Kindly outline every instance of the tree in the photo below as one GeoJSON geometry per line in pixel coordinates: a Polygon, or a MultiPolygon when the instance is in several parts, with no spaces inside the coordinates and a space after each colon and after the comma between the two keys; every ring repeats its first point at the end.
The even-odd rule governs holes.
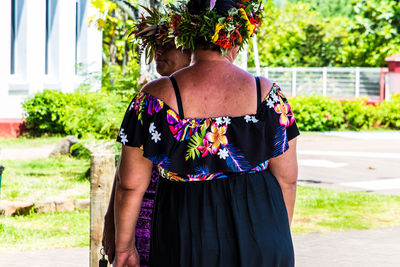
{"type": "Polygon", "coordinates": [[[343,18],[336,18],[325,21],[321,15],[308,4],[300,3],[287,3],[283,9],[278,8],[275,4],[270,1],[265,4],[264,12],[265,12],[260,33],[258,35],[258,46],[261,64],[265,66],[286,66],[290,67],[297,66],[299,67],[304,66],[316,67],[321,66],[332,66],[338,64],[338,50],[342,44],[342,40],[343,30],[341,25],[347,24],[349,19],[343,18]],[[341,23],[338,23],[339,19],[341,23]]]}
{"type": "Polygon", "coordinates": [[[353,2],[355,13],[354,23],[350,30],[349,36],[345,40],[345,45],[342,50],[342,60],[344,65],[355,66],[375,66],[373,67],[385,66],[385,58],[391,55],[400,53],[400,4],[398,0],[359,0],[353,2]]]}
{"type": "Polygon", "coordinates": [[[298,2],[306,3],[310,4],[313,9],[317,11],[324,17],[346,17],[350,18],[354,14],[351,2],[352,3],[353,0],[287,0],[287,3],[300,3],[298,2]]]}

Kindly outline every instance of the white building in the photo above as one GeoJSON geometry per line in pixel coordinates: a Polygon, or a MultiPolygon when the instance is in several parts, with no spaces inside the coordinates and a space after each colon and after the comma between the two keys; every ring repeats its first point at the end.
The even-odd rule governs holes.
{"type": "Polygon", "coordinates": [[[1,132],[5,124],[21,120],[23,113],[21,103],[26,97],[44,89],[57,89],[65,91],[72,91],[78,86],[82,79],[78,74],[79,66],[83,66],[89,72],[101,71],[102,53],[102,33],[93,25],[88,26],[88,17],[96,13],[95,8],[91,5],[90,0],[2,0],[2,16],[0,16],[0,24],[2,28],[0,47],[0,136],[6,136],[1,132]]]}

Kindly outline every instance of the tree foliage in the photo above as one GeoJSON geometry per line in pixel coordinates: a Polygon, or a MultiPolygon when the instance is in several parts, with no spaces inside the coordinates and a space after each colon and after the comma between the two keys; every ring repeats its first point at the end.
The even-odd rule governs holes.
{"type": "Polygon", "coordinates": [[[343,52],[342,64],[350,66],[385,66],[385,58],[392,55],[400,53],[400,2],[397,0],[359,0],[353,2],[355,16],[350,29],[350,33],[347,39],[344,39],[345,44],[342,50],[343,52]]]}
{"type": "MultiPolygon", "coordinates": [[[[400,53],[400,2],[396,0],[336,0],[332,1],[324,0],[310,0],[298,1],[292,0],[279,7],[269,0],[265,4],[264,17],[260,33],[257,38],[261,64],[265,66],[309,67],[330,66],[369,66],[378,67],[386,65],[385,58],[394,54],[400,53]],[[343,8],[339,8],[342,4],[343,8]]],[[[250,66],[254,64],[250,55],[250,66]]]]}
{"type": "Polygon", "coordinates": [[[350,18],[353,14],[354,12],[352,6],[352,1],[354,0],[287,0],[288,3],[300,3],[298,2],[306,3],[310,4],[312,8],[318,12],[324,17],[346,17],[350,18]]]}

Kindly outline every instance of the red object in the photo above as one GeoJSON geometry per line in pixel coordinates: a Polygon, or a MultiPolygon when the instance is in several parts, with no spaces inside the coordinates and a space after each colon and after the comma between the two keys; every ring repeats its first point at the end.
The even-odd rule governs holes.
{"type": "Polygon", "coordinates": [[[400,73],[400,55],[394,55],[389,57],[388,57],[384,60],[387,62],[388,66],[389,72],[395,72],[400,73]]]}
{"type": "Polygon", "coordinates": [[[0,119],[0,138],[15,138],[20,136],[25,130],[25,124],[24,119],[20,118],[21,119],[13,119],[9,118],[11,119],[0,119]]]}

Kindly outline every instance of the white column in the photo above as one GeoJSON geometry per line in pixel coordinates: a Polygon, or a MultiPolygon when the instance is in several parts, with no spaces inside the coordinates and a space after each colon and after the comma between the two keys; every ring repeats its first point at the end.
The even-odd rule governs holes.
{"type": "Polygon", "coordinates": [[[0,60],[0,119],[8,117],[10,107],[8,105],[8,83],[9,79],[10,69],[11,33],[11,1],[5,1],[2,4],[2,9],[3,11],[0,17],[0,25],[2,25],[2,40],[0,43],[0,58],[3,60],[0,60]]]}
{"type": "MultiPolygon", "coordinates": [[[[77,60],[78,64],[83,64],[84,72],[89,73],[101,73],[102,69],[102,32],[98,30],[95,25],[89,25],[87,18],[93,15],[97,14],[98,11],[91,5],[90,1],[86,0],[79,0],[79,22],[80,24],[78,28],[79,32],[78,31],[77,60]]],[[[96,84],[92,83],[92,88],[95,90],[100,89],[101,85],[101,81],[99,79],[96,84]]],[[[79,84],[82,80],[82,77],[77,77],[75,87],[79,86],[79,84]]]]}
{"type": "Polygon", "coordinates": [[[75,16],[76,12],[75,8],[76,1],[66,0],[58,0],[58,4],[57,11],[59,21],[58,26],[54,31],[58,31],[57,38],[58,36],[58,49],[59,53],[58,57],[58,70],[59,88],[65,92],[74,90],[75,84],[75,35],[76,21],[75,16]]]}
{"type": "Polygon", "coordinates": [[[45,61],[45,40],[46,6],[45,1],[29,0],[25,0],[26,9],[27,13],[27,30],[26,34],[27,52],[26,56],[27,68],[27,74],[26,79],[29,86],[29,94],[31,95],[39,91],[43,90],[44,71],[45,61]]]}

